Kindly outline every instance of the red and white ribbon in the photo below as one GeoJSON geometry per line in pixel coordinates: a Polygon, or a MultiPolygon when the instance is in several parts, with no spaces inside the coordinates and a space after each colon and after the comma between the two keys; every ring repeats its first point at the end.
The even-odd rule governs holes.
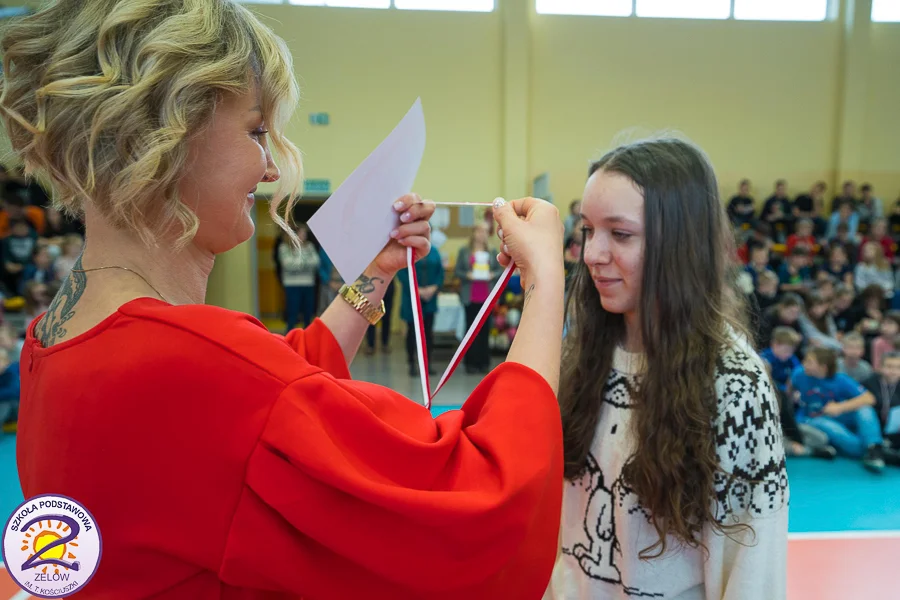
{"type": "Polygon", "coordinates": [[[441,377],[435,390],[431,391],[424,325],[424,321],[415,267],[414,252],[413,248],[408,248],[407,257],[410,296],[413,309],[413,324],[417,333],[416,337],[417,355],[425,407],[430,408],[431,402],[453,373],[474,339],[486,322],[497,303],[503,290],[511,277],[515,267],[512,262],[507,266],[499,280],[486,299],[473,323],[466,333],[444,373],[441,377]]]}

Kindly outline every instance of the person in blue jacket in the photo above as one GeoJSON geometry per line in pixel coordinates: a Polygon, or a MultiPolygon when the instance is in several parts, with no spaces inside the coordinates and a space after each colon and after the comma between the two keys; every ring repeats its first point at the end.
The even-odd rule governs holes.
{"type": "MultiPolygon", "coordinates": [[[[425,342],[429,365],[432,364],[433,338],[434,319],[438,309],[438,294],[444,282],[444,269],[442,259],[438,250],[433,245],[429,254],[423,259],[417,262],[415,267],[422,307],[425,342]]],[[[401,303],[401,319],[407,323],[406,345],[410,376],[414,377],[419,375],[412,301],[410,295],[408,269],[404,269],[397,273],[402,286],[401,303]]],[[[429,366],[429,371],[432,376],[438,373],[433,367],[429,366]]]]}

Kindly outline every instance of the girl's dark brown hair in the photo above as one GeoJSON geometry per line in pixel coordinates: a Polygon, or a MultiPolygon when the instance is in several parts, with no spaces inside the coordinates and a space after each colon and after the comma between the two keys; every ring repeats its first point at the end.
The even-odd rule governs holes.
{"type": "Polygon", "coordinates": [[[810,322],[819,332],[823,333],[830,334],[828,323],[829,315],[827,311],[820,317],[814,317],[812,309],[815,307],[825,305],[830,306],[830,301],[826,300],[820,293],[813,291],[807,294],[807,316],[810,322]]]}
{"type": "MultiPolygon", "coordinates": [[[[641,559],[656,558],[666,552],[669,534],[691,548],[701,546],[700,535],[705,525],[726,535],[747,527],[717,522],[714,478],[721,471],[716,451],[715,428],[718,411],[715,383],[717,361],[723,348],[732,342],[729,330],[745,335],[743,297],[733,288],[736,272],[734,245],[712,167],[700,149],[677,139],[656,139],[616,148],[591,166],[589,175],[601,171],[628,176],[644,195],[645,247],[639,310],[646,365],[640,385],[633,392],[635,402],[631,434],[636,448],[623,470],[624,477],[648,512],[660,539],[640,553],[641,559]]],[[[625,338],[624,315],[604,311],[584,261],[578,265],[567,304],[569,327],[565,343],[560,398],[564,434],[566,479],[576,479],[583,471],[595,433],[606,382],[611,369],[614,350],[625,338]]]]}

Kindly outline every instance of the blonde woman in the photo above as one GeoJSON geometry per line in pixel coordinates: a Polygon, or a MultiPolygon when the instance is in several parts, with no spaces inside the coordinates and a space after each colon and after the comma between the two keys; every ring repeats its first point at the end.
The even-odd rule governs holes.
{"type": "Polygon", "coordinates": [[[236,1],[224,0],[60,0],[8,27],[2,40],[3,74],[0,112],[14,149],[29,169],[49,176],[60,208],[85,215],[86,247],[50,308],[29,327],[23,353],[17,466],[25,495],[65,494],[92,512],[103,537],[103,559],[83,594],[91,598],[248,599],[528,598],[540,596],[551,572],[559,524],[562,466],[560,422],[556,398],[560,347],[562,324],[562,239],[558,212],[545,202],[524,198],[498,207],[508,251],[501,260],[515,260],[533,289],[508,360],[480,385],[463,409],[434,421],[426,409],[388,389],[351,380],[348,368],[369,325],[378,319],[384,287],[405,264],[407,247],[423,258],[430,250],[428,221],[435,207],[412,194],[397,200],[402,223],[368,268],[312,325],[283,337],[269,333],[254,317],[202,304],[215,256],[245,241],[253,234],[253,193],[260,182],[279,182],[271,214],[290,214],[300,174],[300,154],[282,133],[298,94],[285,44],[236,1]]]}

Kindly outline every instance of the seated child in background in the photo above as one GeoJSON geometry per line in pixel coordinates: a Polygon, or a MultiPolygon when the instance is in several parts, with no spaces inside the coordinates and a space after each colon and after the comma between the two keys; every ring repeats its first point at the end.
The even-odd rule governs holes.
{"type": "Polygon", "coordinates": [[[813,456],[821,458],[832,459],[836,456],[836,450],[828,444],[828,439],[826,434],[807,425],[798,425],[794,414],[793,403],[788,393],[788,389],[792,372],[802,365],[795,355],[798,347],[803,340],[801,335],[789,327],[780,326],[774,329],[770,347],[763,350],[760,355],[766,365],[776,389],[780,405],[780,417],[784,439],[785,452],[789,456],[813,456]]]}
{"type": "Polygon", "coordinates": [[[874,397],[876,402],[875,409],[882,427],[883,437],[886,443],[885,456],[885,462],[900,467],[900,410],[900,352],[893,351],[886,354],[883,358],[883,363],[881,373],[875,373],[863,383],[865,387],[874,397]]]}
{"type": "Polygon", "coordinates": [[[767,248],[771,248],[773,244],[771,237],[772,230],[770,225],[762,221],[757,221],[753,228],[750,236],[745,243],[738,248],[738,257],[742,264],[747,265],[750,263],[750,255],[753,247],[758,246],[763,246],[767,248]]]}
{"type": "Polygon", "coordinates": [[[813,233],[814,229],[814,225],[812,221],[808,219],[800,219],[796,225],[796,232],[787,237],[786,251],[788,255],[793,253],[794,248],[801,246],[805,247],[811,256],[815,254],[818,247],[813,233]]]}
{"type": "Polygon", "coordinates": [[[829,241],[829,249],[838,246],[843,248],[846,255],[849,259],[855,259],[858,255],[859,251],[859,247],[854,237],[850,233],[849,226],[845,223],[841,223],[837,229],[837,237],[829,241]]]}
{"type": "Polygon", "coordinates": [[[792,373],[802,365],[796,355],[797,348],[804,338],[790,327],[778,326],[773,331],[770,346],[759,353],[765,363],[778,390],[786,394],[792,373]]]}
{"type": "Polygon", "coordinates": [[[896,340],[900,331],[900,312],[896,311],[889,311],[884,316],[881,322],[880,329],[880,335],[872,341],[872,349],[871,353],[872,361],[872,365],[875,370],[880,370],[882,358],[886,353],[894,350],[896,340]]]}
{"type": "Polygon", "coordinates": [[[797,403],[796,417],[798,424],[807,424],[825,433],[831,445],[846,456],[862,459],[863,465],[871,471],[881,472],[884,466],[883,441],[880,422],[874,408],[875,398],[869,391],[846,375],[837,373],[837,355],[835,351],[823,348],[811,348],[800,367],[793,373],[791,383],[797,403]]]}
{"type": "Polygon", "coordinates": [[[0,426],[15,421],[18,413],[20,385],[19,372],[19,362],[11,361],[9,353],[6,349],[0,348],[0,426]]]}
{"type": "Polygon", "coordinates": [[[801,331],[807,342],[807,347],[828,347],[838,352],[841,348],[841,343],[838,337],[838,330],[831,313],[831,302],[823,298],[815,290],[807,294],[807,309],[806,314],[801,314],[799,320],[801,331]]]}
{"type": "Polygon", "coordinates": [[[10,324],[7,323],[0,325],[0,347],[8,352],[10,362],[18,362],[24,343],[24,339],[17,336],[16,332],[10,324]]]}
{"type": "Polygon", "coordinates": [[[837,329],[841,333],[846,333],[852,331],[858,322],[861,312],[860,308],[854,305],[855,293],[852,287],[839,284],[835,289],[834,296],[832,303],[832,311],[837,329]]]}
{"type": "Polygon", "coordinates": [[[822,272],[817,274],[814,281],[815,290],[819,295],[821,297],[830,303],[832,303],[835,297],[839,283],[836,279],[827,273],[822,272]]]}
{"type": "Polygon", "coordinates": [[[802,292],[812,285],[812,272],[810,267],[811,259],[809,250],[804,246],[796,246],[783,264],[779,267],[778,274],[781,283],[780,288],[780,292],[802,292]]]}
{"type": "MultiPolygon", "coordinates": [[[[875,242],[881,245],[884,256],[889,262],[893,263],[895,256],[895,244],[892,238],[888,234],[888,224],[886,219],[882,218],[878,218],[873,221],[868,235],[863,240],[862,246],[869,242],[875,242]]],[[[863,256],[859,256],[860,261],[863,256]]]]}
{"type": "Polygon", "coordinates": [[[45,246],[38,245],[34,250],[32,257],[32,261],[24,267],[21,284],[18,293],[24,296],[24,290],[26,285],[34,280],[39,283],[48,284],[56,280],[57,278],[54,262],[49,249],[45,246]]]}
{"type": "Polygon", "coordinates": [[[825,272],[839,280],[842,284],[852,287],[854,286],[853,275],[854,269],[850,263],[844,247],[840,245],[833,245],[828,252],[828,259],[820,268],[821,272],[825,272]]]}
{"type": "Polygon", "coordinates": [[[55,260],[56,274],[56,278],[62,281],[66,277],[74,266],[83,251],[84,241],[82,236],[73,233],[66,236],[63,241],[61,249],[61,255],[55,260]]]}
{"type": "Polygon", "coordinates": [[[770,256],[770,252],[768,246],[758,245],[754,245],[750,247],[750,261],[746,268],[746,272],[749,273],[752,278],[754,289],[756,286],[760,275],[767,272],[772,272],[769,266],[770,256]]]}
{"type": "Polygon", "coordinates": [[[754,298],[761,315],[777,303],[778,297],[778,289],[779,281],[778,277],[773,271],[769,270],[759,275],[754,293],[754,298]]]}
{"type": "Polygon", "coordinates": [[[842,344],[842,352],[843,356],[838,360],[838,372],[847,375],[855,381],[861,383],[867,380],[872,375],[874,371],[871,365],[863,358],[865,354],[865,341],[862,335],[857,332],[851,332],[843,337],[842,344]]]}
{"type": "Polygon", "coordinates": [[[795,330],[799,335],[803,335],[799,320],[803,310],[804,302],[798,294],[789,293],[781,296],[778,302],[768,310],[761,314],[759,326],[756,332],[757,338],[757,349],[763,349],[771,346],[773,330],[781,325],[795,330]]]}
{"type": "MultiPolygon", "coordinates": [[[[750,330],[759,333],[763,316],[778,302],[778,287],[779,281],[777,275],[771,270],[759,274],[755,288],[752,287],[752,282],[750,282],[751,289],[748,296],[749,310],[749,320],[750,330]]],[[[739,283],[742,278],[750,278],[749,274],[743,272],[738,275],[739,283]]]]}

